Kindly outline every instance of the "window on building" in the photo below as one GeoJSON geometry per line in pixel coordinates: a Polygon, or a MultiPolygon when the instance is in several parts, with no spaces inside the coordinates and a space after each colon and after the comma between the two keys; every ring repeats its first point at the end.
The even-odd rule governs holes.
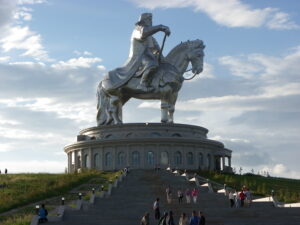
{"type": "Polygon", "coordinates": [[[140,156],[139,152],[136,151],[132,153],[132,162],[133,166],[138,166],[140,163],[140,156]]]}
{"type": "Polygon", "coordinates": [[[199,153],[199,165],[202,166],[203,164],[203,154],[201,153],[199,153]]]}
{"type": "Polygon", "coordinates": [[[165,150],[164,152],[161,152],[161,156],[160,161],[161,165],[167,166],[169,163],[169,159],[168,154],[165,150]]]}
{"type": "Polygon", "coordinates": [[[97,169],[101,168],[100,167],[100,157],[98,153],[97,152],[94,156],[94,167],[97,169]]]}
{"type": "Polygon", "coordinates": [[[182,163],[182,156],[181,152],[177,151],[176,153],[175,151],[175,165],[181,165],[182,163]]]}
{"type": "Polygon", "coordinates": [[[154,153],[150,151],[148,152],[147,153],[147,164],[149,165],[153,165],[154,163],[154,153]]]}
{"type": "Polygon", "coordinates": [[[209,153],[207,156],[207,166],[209,170],[211,167],[211,156],[209,153]]]}
{"type": "Polygon", "coordinates": [[[108,151],[105,155],[105,166],[107,167],[111,167],[112,165],[112,154],[109,152],[108,151]]]}
{"type": "Polygon", "coordinates": [[[118,155],[118,165],[121,166],[125,166],[125,153],[123,152],[119,152],[118,155]]]}
{"type": "Polygon", "coordinates": [[[188,152],[190,153],[187,153],[187,164],[189,165],[193,165],[194,161],[193,157],[193,153],[192,152],[188,152]]]}

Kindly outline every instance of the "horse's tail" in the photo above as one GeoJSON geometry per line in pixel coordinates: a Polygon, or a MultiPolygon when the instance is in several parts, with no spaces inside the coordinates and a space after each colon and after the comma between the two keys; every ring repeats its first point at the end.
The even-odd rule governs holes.
{"type": "Polygon", "coordinates": [[[102,82],[100,82],[97,89],[97,114],[96,118],[97,122],[97,126],[104,125],[107,120],[108,116],[107,112],[107,108],[109,105],[109,97],[104,91],[102,86],[102,82]]]}

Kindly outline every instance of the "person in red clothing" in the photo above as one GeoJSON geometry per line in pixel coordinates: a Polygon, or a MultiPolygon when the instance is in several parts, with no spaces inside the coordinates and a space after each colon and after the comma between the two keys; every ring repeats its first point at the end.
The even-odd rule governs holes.
{"type": "Polygon", "coordinates": [[[240,199],[240,204],[242,208],[244,205],[244,201],[246,197],[246,196],[243,190],[242,189],[239,195],[240,199]]]}
{"type": "Polygon", "coordinates": [[[196,204],[197,203],[198,191],[196,188],[194,188],[191,193],[191,194],[193,198],[193,202],[196,204]]]}

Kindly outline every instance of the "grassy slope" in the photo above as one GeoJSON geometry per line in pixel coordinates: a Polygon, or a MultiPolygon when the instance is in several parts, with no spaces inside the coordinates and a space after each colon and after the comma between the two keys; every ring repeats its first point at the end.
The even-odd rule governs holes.
{"type": "Polygon", "coordinates": [[[279,201],[282,201],[287,203],[296,202],[300,202],[300,180],[292,179],[281,178],[271,177],[265,177],[257,175],[247,175],[225,174],[221,174],[214,172],[210,172],[200,171],[199,175],[207,178],[222,184],[226,184],[228,186],[239,190],[244,185],[250,188],[253,194],[267,196],[271,194],[271,190],[274,190],[274,192],[279,201]]]}
{"type": "MultiPolygon", "coordinates": [[[[17,207],[22,206],[54,196],[60,196],[68,192],[75,187],[85,183],[92,179],[98,184],[107,187],[109,182],[115,179],[116,175],[120,175],[120,172],[104,172],[90,171],[77,174],[22,174],[0,175],[0,184],[6,184],[6,187],[0,189],[0,213],[17,207]]],[[[0,224],[20,224],[16,221],[13,221],[17,218],[24,217],[28,219],[28,214],[34,213],[34,209],[31,207],[23,209],[20,213],[21,215],[16,214],[9,219],[7,218],[0,218],[0,224]]]]}

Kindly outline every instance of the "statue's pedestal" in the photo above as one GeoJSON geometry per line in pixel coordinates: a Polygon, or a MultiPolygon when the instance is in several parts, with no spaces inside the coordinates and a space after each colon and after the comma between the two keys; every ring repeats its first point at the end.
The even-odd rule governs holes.
{"type": "Polygon", "coordinates": [[[70,173],[80,169],[117,170],[125,167],[146,169],[163,168],[168,167],[182,169],[193,169],[220,170],[231,166],[231,150],[225,149],[223,143],[207,139],[208,130],[204,127],[182,124],[141,123],[127,124],[93,127],[82,130],[77,137],[77,142],[67,146],[63,149],[68,155],[68,166],[70,173]],[[225,164],[225,157],[229,158],[226,166],[225,164]]]}

